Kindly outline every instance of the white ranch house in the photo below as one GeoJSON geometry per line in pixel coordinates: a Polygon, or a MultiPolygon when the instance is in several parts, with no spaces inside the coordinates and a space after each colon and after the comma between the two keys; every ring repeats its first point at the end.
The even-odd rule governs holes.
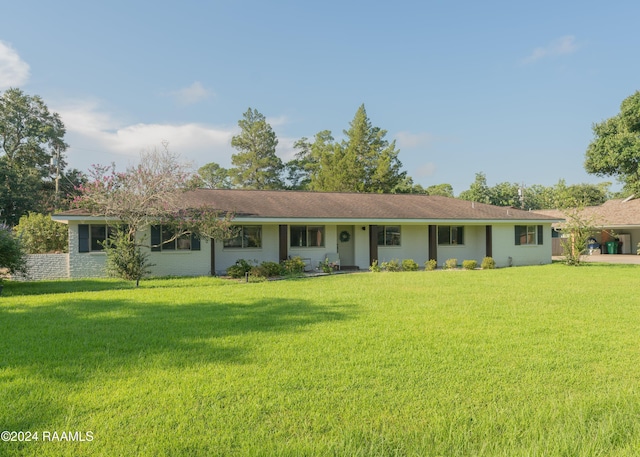
{"type": "MultiPolygon", "coordinates": [[[[476,260],[480,263],[485,256],[493,257],[498,267],[551,263],[551,226],[559,218],[517,209],[470,202],[448,197],[398,194],[332,193],[286,191],[201,189],[184,193],[183,204],[185,208],[197,208],[206,205],[222,212],[233,212],[239,235],[231,240],[181,239],[151,250],[152,275],[188,276],[222,274],[239,259],[276,262],[299,255],[314,269],[327,255],[339,257],[341,268],[366,270],[374,260],[412,259],[421,264],[430,259],[435,259],[440,267],[449,258],[476,260]]],[[[79,210],[72,210],[54,215],[53,219],[69,226],[69,250],[66,267],[58,276],[74,278],[104,276],[105,256],[99,243],[107,234],[107,221],[79,210]]],[[[160,244],[164,235],[161,227],[153,226],[146,229],[152,244],[160,244]]]]}

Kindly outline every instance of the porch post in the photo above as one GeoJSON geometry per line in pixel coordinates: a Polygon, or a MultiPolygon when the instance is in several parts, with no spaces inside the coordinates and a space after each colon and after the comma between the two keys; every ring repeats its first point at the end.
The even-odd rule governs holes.
{"type": "Polygon", "coordinates": [[[210,263],[211,275],[214,276],[216,275],[215,262],[215,240],[212,238],[209,239],[210,245],[210,263]]]}
{"type": "Polygon", "coordinates": [[[288,239],[287,234],[288,236],[288,225],[279,225],[279,260],[282,261],[287,260],[288,256],[288,245],[287,243],[288,239]]]}
{"type": "Polygon", "coordinates": [[[487,257],[491,257],[493,256],[492,251],[492,226],[487,224],[486,229],[486,255],[487,257]]]}
{"type": "Polygon", "coordinates": [[[428,256],[429,260],[435,260],[437,263],[437,225],[428,225],[428,243],[429,249],[428,256]]]}
{"type": "Polygon", "coordinates": [[[370,256],[369,265],[373,264],[374,261],[378,260],[378,225],[369,225],[369,258],[370,256]]]}

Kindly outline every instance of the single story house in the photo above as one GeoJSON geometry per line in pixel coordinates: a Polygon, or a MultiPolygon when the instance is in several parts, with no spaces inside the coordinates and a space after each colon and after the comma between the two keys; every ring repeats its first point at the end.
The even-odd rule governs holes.
{"type": "MultiPolygon", "coordinates": [[[[600,254],[638,254],[637,246],[640,241],[640,200],[632,196],[624,199],[612,199],[599,206],[586,207],[580,210],[579,216],[582,220],[587,221],[597,229],[593,236],[600,247],[600,254]],[[619,241],[615,252],[608,252],[607,245],[611,241],[619,241]]],[[[539,210],[538,213],[560,219],[566,219],[566,215],[560,210],[539,210]]],[[[552,224],[556,233],[562,234],[562,220],[552,224]]],[[[553,255],[561,255],[562,251],[559,243],[555,243],[553,249],[553,255]]]]}
{"type": "MultiPolygon", "coordinates": [[[[151,250],[152,275],[199,275],[222,274],[239,259],[277,262],[297,255],[304,259],[313,269],[329,255],[338,257],[342,269],[367,269],[374,260],[412,259],[421,264],[432,258],[442,265],[446,259],[476,260],[480,263],[485,256],[493,257],[498,267],[551,263],[551,225],[559,218],[511,208],[501,207],[444,197],[409,194],[326,193],[320,192],[210,189],[200,189],[183,193],[182,204],[187,208],[211,207],[222,212],[233,212],[239,235],[229,240],[181,239],[151,250]]],[[[105,255],[100,244],[108,234],[107,220],[80,210],[71,210],[53,215],[54,220],[69,225],[68,278],[104,276],[105,255]]],[[[152,244],[160,244],[164,235],[161,227],[153,226],[147,229],[152,244]]]]}

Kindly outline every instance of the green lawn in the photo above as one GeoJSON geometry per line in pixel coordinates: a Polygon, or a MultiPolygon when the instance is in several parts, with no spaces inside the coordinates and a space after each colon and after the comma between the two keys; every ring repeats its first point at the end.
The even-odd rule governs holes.
{"type": "Polygon", "coordinates": [[[554,265],[484,271],[448,271],[341,275],[250,284],[207,278],[144,281],[138,290],[120,281],[67,281],[28,284],[7,283],[0,299],[0,430],[38,432],[38,442],[0,442],[0,456],[155,456],[276,455],[387,456],[637,456],[640,452],[640,266],[589,264],[579,268],[554,265]],[[85,442],[51,441],[58,434],[79,431],[85,442]]]}

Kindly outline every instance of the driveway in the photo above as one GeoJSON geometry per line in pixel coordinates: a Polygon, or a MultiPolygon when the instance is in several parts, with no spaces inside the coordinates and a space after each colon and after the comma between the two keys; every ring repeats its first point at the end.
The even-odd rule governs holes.
{"type": "MultiPolygon", "coordinates": [[[[606,254],[602,255],[586,255],[582,257],[582,261],[591,262],[609,263],[624,264],[636,264],[640,265],[640,255],[630,254],[606,254]]],[[[554,256],[552,260],[563,260],[563,257],[559,256],[554,256]]]]}

